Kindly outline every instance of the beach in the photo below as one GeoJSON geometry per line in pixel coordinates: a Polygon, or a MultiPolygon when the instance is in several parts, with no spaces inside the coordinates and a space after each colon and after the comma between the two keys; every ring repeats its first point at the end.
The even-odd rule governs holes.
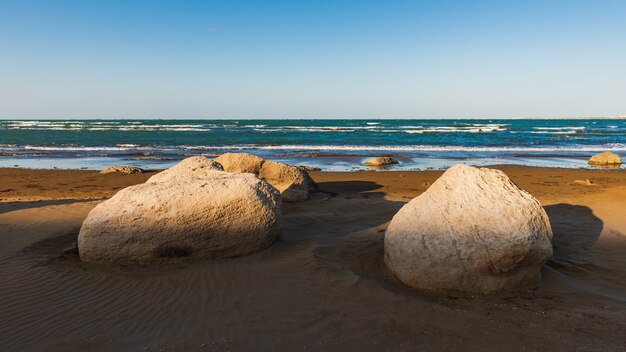
{"type": "Polygon", "coordinates": [[[233,350],[393,350],[622,351],[626,348],[626,170],[494,166],[539,200],[549,216],[554,236],[554,257],[543,266],[541,283],[493,294],[428,293],[406,287],[396,279],[383,262],[383,240],[386,227],[401,206],[426,190],[443,171],[393,171],[309,172],[320,188],[307,202],[284,203],[279,240],[261,252],[245,257],[146,267],[83,263],[68,250],[75,241],[82,222],[92,208],[125,187],[143,182],[157,171],[129,175],[105,174],[87,170],[0,169],[0,310],[2,351],[233,350]]]}

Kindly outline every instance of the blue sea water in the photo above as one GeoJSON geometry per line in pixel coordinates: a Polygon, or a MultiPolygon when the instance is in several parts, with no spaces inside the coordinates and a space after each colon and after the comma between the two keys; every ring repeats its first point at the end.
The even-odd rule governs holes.
{"type": "Polygon", "coordinates": [[[392,170],[443,168],[459,162],[477,165],[512,164],[535,166],[568,167],[587,167],[586,161],[591,154],[607,150],[626,155],[626,119],[574,119],[458,120],[443,119],[439,120],[41,120],[0,120],[0,167],[63,168],[80,168],[95,169],[122,164],[150,168],[162,168],[170,166],[186,156],[201,154],[216,155],[227,151],[246,152],[285,162],[320,167],[324,170],[344,170],[367,169],[359,164],[370,156],[389,155],[401,160],[392,170]]]}

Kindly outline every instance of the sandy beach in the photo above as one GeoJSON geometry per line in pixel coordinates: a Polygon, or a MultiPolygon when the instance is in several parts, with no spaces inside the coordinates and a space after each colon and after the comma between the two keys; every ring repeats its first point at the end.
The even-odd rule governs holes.
{"type": "Polygon", "coordinates": [[[542,269],[543,279],[539,284],[489,295],[449,294],[432,295],[409,289],[395,279],[383,262],[383,235],[388,222],[403,204],[421,193],[443,173],[439,171],[399,172],[311,172],[321,190],[308,201],[284,204],[280,238],[263,252],[244,257],[146,268],[82,263],[76,256],[63,251],[74,242],[82,222],[93,207],[122,188],[145,181],[153,172],[132,175],[100,174],[94,171],[58,170],[0,169],[0,310],[2,351],[230,350],[392,350],[623,351],[626,347],[626,172],[621,170],[556,169],[506,166],[499,168],[521,187],[539,199],[549,216],[554,233],[554,257],[542,269]],[[590,179],[591,187],[575,182],[590,179]]]}

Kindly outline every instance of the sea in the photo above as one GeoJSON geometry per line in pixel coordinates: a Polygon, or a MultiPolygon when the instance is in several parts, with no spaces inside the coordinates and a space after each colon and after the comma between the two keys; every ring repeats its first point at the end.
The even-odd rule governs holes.
{"type": "Polygon", "coordinates": [[[626,119],[508,119],[474,120],[452,119],[399,119],[371,120],[347,119],[275,120],[72,120],[0,120],[0,167],[83,169],[97,170],[114,165],[129,165],[149,169],[160,169],[168,167],[189,156],[202,155],[214,156],[227,152],[244,152],[291,164],[312,166],[328,171],[368,170],[362,163],[366,158],[377,156],[390,156],[400,160],[399,164],[391,166],[388,170],[420,170],[443,169],[457,163],[481,166],[510,164],[542,167],[587,168],[587,160],[593,154],[609,150],[626,157],[626,119]]]}

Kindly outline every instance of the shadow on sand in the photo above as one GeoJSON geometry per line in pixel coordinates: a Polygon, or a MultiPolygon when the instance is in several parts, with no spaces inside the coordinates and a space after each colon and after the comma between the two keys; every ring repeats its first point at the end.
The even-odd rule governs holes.
{"type": "Polygon", "coordinates": [[[0,214],[2,214],[25,209],[31,209],[41,207],[51,206],[58,205],[70,204],[103,200],[102,197],[98,199],[76,199],[54,200],[32,201],[0,202],[0,214]]]}
{"type": "Polygon", "coordinates": [[[554,250],[553,258],[546,264],[556,270],[572,267],[584,263],[587,257],[586,253],[598,239],[603,229],[603,222],[597,217],[593,213],[591,209],[585,206],[566,204],[557,204],[544,207],[550,219],[554,237],[552,242],[554,250]]]}
{"type": "MultiPolygon", "coordinates": [[[[557,271],[578,270],[587,263],[587,250],[597,241],[603,228],[603,222],[593,214],[589,207],[567,204],[558,204],[544,207],[550,219],[554,235],[553,241],[554,251],[554,256],[546,265],[557,271]]],[[[381,226],[366,229],[348,234],[342,238],[341,246],[333,246],[335,251],[340,248],[335,254],[357,275],[374,279],[378,281],[382,281],[397,287],[398,282],[383,262],[384,250],[384,232],[387,222],[391,220],[395,212],[389,214],[384,221],[379,221],[381,226]]],[[[318,253],[328,257],[328,248],[319,248],[318,253]]],[[[395,205],[398,209],[403,204],[395,205]]]]}

